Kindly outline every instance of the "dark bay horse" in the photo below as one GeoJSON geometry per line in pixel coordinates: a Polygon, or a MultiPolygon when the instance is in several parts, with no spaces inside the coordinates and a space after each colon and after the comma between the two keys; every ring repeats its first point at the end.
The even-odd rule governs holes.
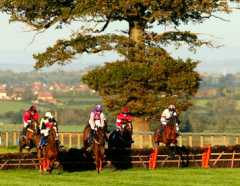
{"type": "Polygon", "coordinates": [[[108,148],[120,148],[118,149],[125,148],[131,148],[132,142],[133,142],[132,139],[133,128],[131,123],[127,122],[123,124],[122,127],[121,131],[114,130],[110,135],[109,137],[108,144],[108,148]]]}
{"type": "Polygon", "coordinates": [[[54,129],[52,127],[49,131],[49,134],[47,139],[47,143],[42,149],[38,149],[38,156],[40,168],[40,173],[47,172],[50,174],[52,171],[54,167],[54,163],[57,163],[57,167],[59,171],[60,169],[61,171],[62,167],[59,161],[59,149],[56,140],[56,133],[54,129]]]}
{"type": "Polygon", "coordinates": [[[38,121],[32,121],[28,128],[27,127],[26,136],[25,135],[21,135],[19,138],[19,152],[22,152],[24,148],[28,146],[28,150],[29,152],[32,148],[37,147],[38,144],[40,139],[40,135],[38,131],[37,130],[38,121]]]}

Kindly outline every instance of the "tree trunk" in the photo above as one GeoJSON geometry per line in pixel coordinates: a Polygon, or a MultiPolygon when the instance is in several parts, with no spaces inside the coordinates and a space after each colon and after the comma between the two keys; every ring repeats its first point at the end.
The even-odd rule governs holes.
{"type": "Polygon", "coordinates": [[[144,42],[144,26],[140,23],[136,21],[131,21],[133,22],[129,22],[129,36],[130,40],[131,40],[137,43],[138,44],[140,44],[144,42]]]}

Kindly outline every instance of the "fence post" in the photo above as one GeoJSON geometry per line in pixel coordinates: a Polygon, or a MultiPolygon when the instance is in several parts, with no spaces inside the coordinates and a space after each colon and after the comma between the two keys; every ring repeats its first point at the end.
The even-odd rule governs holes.
{"type": "Polygon", "coordinates": [[[9,143],[9,133],[7,132],[5,132],[5,139],[6,137],[5,142],[5,146],[8,147],[9,143]]]}
{"type": "Polygon", "coordinates": [[[236,136],[236,141],[235,142],[237,146],[239,143],[239,138],[240,137],[236,136]]]}
{"type": "Polygon", "coordinates": [[[228,146],[225,144],[227,144],[226,141],[226,136],[224,134],[223,138],[223,142],[224,146],[228,146]]]}
{"type": "Polygon", "coordinates": [[[148,137],[148,147],[151,148],[152,147],[153,139],[151,134],[149,134],[148,137]]]}
{"type": "Polygon", "coordinates": [[[73,147],[72,146],[72,133],[68,133],[69,139],[69,148],[73,147]]]}
{"type": "Polygon", "coordinates": [[[200,137],[200,147],[202,148],[203,147],[204,139],[202,135],[200,137]]]}
{"type": "Polygon", "coordinates": [[[214,146],[214,136],[212,135],[211,134],[210,141],[211,146],[214,146]]]}
{"type": "Polygon", "coordinates": [[[189,146],[192,147],[193,146],[192,135],[189,135],[189,146]]]}
{"type": "Polygon", "coordinates": [[[80,145],[81,139],[81,134],[79,133],[77,133],[77,147],[80,148],[80,147],[81,143],[80,145]]]}
{"type": "Polygon", "coordinates": [[[62,133],[60,133],[60,140],[63,145],[65,145],[64,142],[64,134],[62,133]]]}
{"type": "Polygon", "coordinates": [[[13,133],[13,145],[17,145],[17,134],[15,130],[13,133]]]}
{"type": "Polygon", "coordinates": [[[183,145],[183,141],[182,136],[183,135],[179,136],[179,146],[182,146],[183,145]]]}

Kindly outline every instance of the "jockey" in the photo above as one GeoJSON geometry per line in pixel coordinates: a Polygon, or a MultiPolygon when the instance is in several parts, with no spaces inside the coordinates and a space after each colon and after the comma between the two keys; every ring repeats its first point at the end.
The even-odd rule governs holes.
{"type": "Polygon", "coordinates": [[[26,135],[27,129],[33,120],[34,121],[38,121],[39,119],[39,114],[35,106],[33,104],[28,110],[24,112],[23,117],[23,129],[22,134],[25,135],[26,135]]]}
{"type": "Polygon", "coordinates": [[[125,125],[127,121],[127,123],[132,123],[132,116],[130,115],[128,107],[123,107],[121,111],[122,112],[118,114],[117,117],[116,123],[116,127],[118,131],[121,131],[124,126],[123,125],[124,123],[125,125]]]}
{"type": "Polygon", "coordinates": [[[40,147],[42,147],[47,144],[47,138],[49,134],[49,131],[52,127],[55,130],[56,134],[56,141],[59,142],[58,137],[58,132],[57,123],[53,116],[52,116],[51,112],[46,112],[44,117],[41,119],[40,124],[40,130],[41,136],[40,143],[40,147]]]}
{"type": "MultiPolygon", "coordinates": [[[[116,125],[116,129],[118,133],[119,132],[121,133],[126,125],[126,124],[130,124],[129,127],[131,127],[131,131],[132,129],[132,117],[129,111],[128,107],[124,107],[120,110],[122,111],[117,115],[116,125]]],[[[135,143],[134,142],[131,138],[131,143],[135,143]]],[[[131,137],[132,139],[132,136],[131,137]]]]}
{"type": "Polygon", "coordinates": [[[97,129],[97,127],[104,127],[105,123],[105,119],[106,120],[103,112],[103,108],[102,105],[98,104],[97,104],[93,110],[91,111],[89,120],[89,124],[91,129],[90,136],[90,143],[93,140],[95,132],[97,129]]]}
{"type": "Polygon", "coordinates": [[[172,104],[168,106],[168,108],[163,111],[161,117],[160,121],[163,126],[166,126],[170,119],[174,117],[176,118],[176,131],[178,134],[179,130],[179,122],[178,117],[176,112],[176,108],[174,104],[173,106],[172,104]]]}

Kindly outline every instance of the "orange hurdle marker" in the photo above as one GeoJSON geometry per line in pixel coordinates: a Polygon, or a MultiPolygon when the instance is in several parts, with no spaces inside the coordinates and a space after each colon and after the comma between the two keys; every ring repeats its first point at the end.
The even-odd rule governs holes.
{"type": "Polygon", "coordinates": [[[149,163],[149,169],[155,169],[157,165],[157,161],[158,149],[156,148],[154,149],[153,150],[153,151],[150,156],[149,163]]]}
{"type": "Polygon", "coordinates": [[[209,166],[209,161],[211,154],[211,146],[209,145],[208,147],[204,149],[204,151],[202,155],[202,168],[208,168],[209,166]]]}

